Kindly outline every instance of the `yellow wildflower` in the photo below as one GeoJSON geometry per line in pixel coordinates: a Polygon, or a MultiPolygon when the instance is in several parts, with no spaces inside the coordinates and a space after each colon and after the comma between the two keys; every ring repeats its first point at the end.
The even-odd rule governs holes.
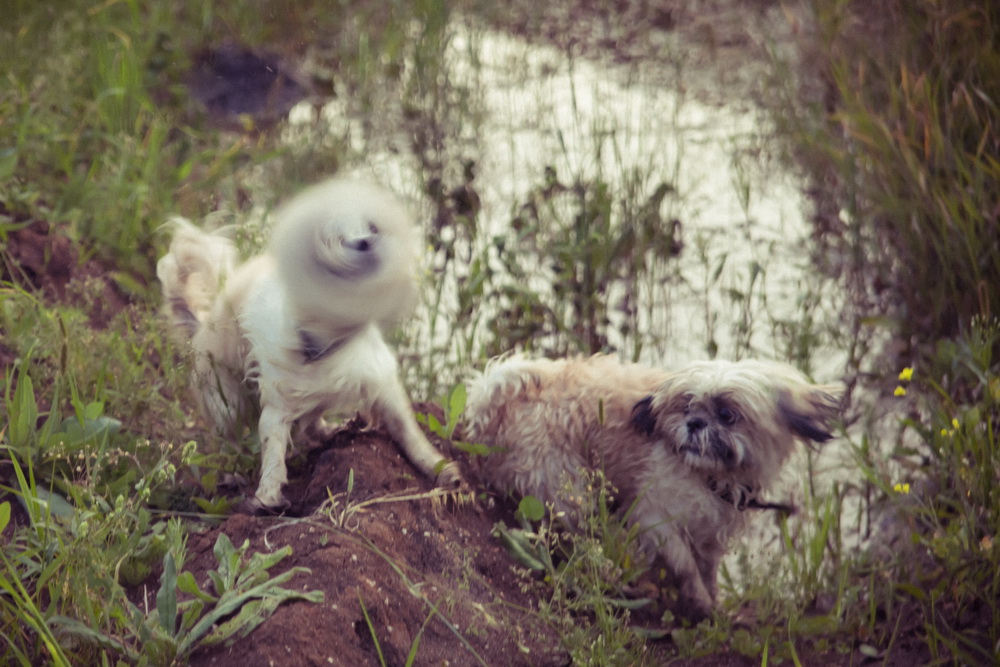
{"type": "Polygon", "coordinates": [[[894,396],[899,397],[905,396],[907,392],[905,388],[901,386],[897,386],[895,390],[894,391],[894,396]]]}
{"type": "Polygon", "coordinates": [[[912,380],[913,372],[913,367],[905,367],[899,374],[898,379],[904,382],[908,382],[912,380]]]}
{"type": "Polygon", "coordinates": [[[895,492],[908,494],[910,491],[910,487],[909,483],[896,483],[893,488],[895,492]]]}

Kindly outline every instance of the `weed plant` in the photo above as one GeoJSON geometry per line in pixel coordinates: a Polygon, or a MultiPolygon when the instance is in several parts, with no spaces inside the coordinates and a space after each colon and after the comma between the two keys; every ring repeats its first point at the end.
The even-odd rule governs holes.
{"type": "Polygon", "coordinates": [[[873,491],[890,509],[883,512],[875,549],[857,564],[858,579],[867,582],[868,617],[856,620],[889,652],[902,639],[893,633],[898,626],[916,625],[926,642],[924,648],[933,660],[983,663],[997,660],[1000,635],[1000,611],[996,575],[1000,554],[994,543],[1000,529],[1000,498],[995,487],[1000,470],[997,433],[1000,422],[1000,364],[993,354],[1000,337],[1000,322],[977,320],[969,326],[970,333],[953,342],[942,341],[925,370],[903,369],[895,392],[899,401],[912,401],[912,407],[902,426],[915,436],[916,446],[899,446],[891,452],[892,468],[862,445],[856,447],[860,468],[873,491]]]}
{"type": "MultiPolygon", "coordinates": [[[[861,392],[884,406],[886,386],[894,394],[896,419],[874,421],[852,441],[861,478],[840,487],[834,496],[842,507],[859,507],[856,528],[871,538],[872,548],[856,560],[829,548],[825,558],[839,573],[838,593],[853,604],[834,604],[842,628],[854,632],[863,655],[888,659],[897,650],[919,650],[935,662],[986,663],[998,660],[995,538],[1000,505],[995,494],[997,407],[997,284],[1000,277],[1000,227],[995,194],[1000,184],[1000,135],[996,124],[1000,57],[997,7],[990,2],[918,2],[881,4],[812,2],[815,42],[806,51],[806,72],[821,72],[819,88],[775,87],[789,93],[774,110],[795,158],[817,187],[818,265],[839,276],[850,296],[843,323],[855,342],[849,346],[851,362],[870,374],[861,392]]],[[[796,71],[783,69],[784,82],[799,81],[796,71]]]]}
{"type": "Polygon", "coordinates": [[[651,664],[647,636],[630,624],[630,610],[650,604],[648,599],[627,599],[623,593],[646,569],[636,547],[637,530],[612,512],[614,490],[601,473],[580,470],[581,478],[587,481],[581,492],[566,486],[558,495],[578,510],[576,517],[569,517],[531,496],[522,499],[516,516],[521,526],[510,528],[500,521],[493,531],[512,556],[522,565],[523,587],[539,596],[538,619],[553,627],[574,664],[651,664]]]}

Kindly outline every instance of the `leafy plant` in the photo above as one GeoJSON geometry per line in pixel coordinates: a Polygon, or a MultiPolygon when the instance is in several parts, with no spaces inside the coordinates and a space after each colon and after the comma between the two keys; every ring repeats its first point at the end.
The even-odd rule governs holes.
{"type": "MultiPolygon", "coordinates": [[[[644,646],[647,636],[629,625],[630,611],[648,605],[649,599],[626,599],[621,592],[644,572],[643,559],[636,554],[636,528],[610,510],[614,491],[600,472],[581,471],[581,478],[588,480],[584,498],[573,498],[580,507],[579,514],[572,518],[545,507],[536,497],[526,496],[520,501],[517,516],[520,527],[510,528],[500,521],[494,528],[494,533],[511,555],[526,568],[524,575],[539,594],[538,614],[541,619],[557,629],[562,644],[575,664],[641,664],[646,659],[644,646]],[[566,530],[565,521],[575,522],[576,530],[566,530]],[[577,622],[581,614],[590,620],[586,625],[577,622]]],[[[579,493],[568,486],[560,492],[569,498],[579,493]]]]}
{"type": "MultiPolygon", "coordinates": [[[[1,655],[8,664],[18,664],[28,667],[36,663],[37,656],[33,655],[32,648],[35,643],[29,633],[37,637],[53,664],[60,667],[72,664],[50,627],[46,613],[42,609],[36,594],[31,591],[30,578],[26,583],[24,570],[18,567],[16,556],[13,560],[5,548],[0,553],[0,589],[4,593],[0,598],[0,635],[4,640],[4,647],[1,655]]],[[[0,504],[0,533],[8,526],[11,516],[11,505],[7,500],[0,504]]]]}
{"type": "MultiPolygon", "coordinates": [[[[141,506],[140,498],[147,497],[148,487],[159,484],[157,470],[137,486],[135,497],[118,496],[112,504],[76,485],[65,485],[69,495],[64,497],[38,482],[31,459],[23,467],[14,453],[6,447],[7,462],[16,480],[15,487],[2,487],[22,504],[29,523],[13,532],[8,547],[7,571],[11,582],[17,581],[23,591],[32,591],[32,596],[16,595],[4,620],[15,627],[25,622],[18,617],[43,618],[49,624],[56,617],[69,614],[95,629],[114,624],[121,606],[127,601],[123,585],[138,583],[150,574],[152,562],[161,560],[167,551],[181,543],[181,527],[178,521],[152,523],[150,512],[141,506]]],[[[25,629],[35,627],[30,621],[11,639],[11,652],[30,656],[41,647],[25,629]]],[[[74,646],[77,659],[85,660],[83,651],[74,646]]],[[[45,641],[45,635],[36,629],[35,636],[45,641]]]]}
{"type": "Polygon", "coordinates": [[[441,404],[444,414],[445,420],[444,424],[433,414],[416,413],[417,420],[428,427],[433,433],[447,440],[451,440],[457,426],[464,411],[467,396],[465,385],[460,383],[453,386],[443,398],[441,404]]]}
{"type": "Polygon", "coordinates": [[[443,424],[433,413],[419,413],[415,415],[418,422],[425,425],[433,434],[450,441],[458,449],[474,456],[485,456],[498,452],[501,448],[463,441],[456,441],[452,439],[464,413],[467,397],[467,392],[464,384],[458,383],[452,387],[442,399],[441,405],[445,420],[443,424]]]}
{"type": "MultiPolygon", "coordinates": [[[[917,503],[904,503],[900,509],[914,519],[913,541],[923,547],[932,561],[914,572],[926,583],[917,590],[907,589],[923,605],[928,644],[936,655],[942,653],[973,661],[994,657],[1000,636],[1000,588],[994,574],[1000,566],[1000,550],[993,545],[1000,535],[1000,495],[995,482],[1000,477],[999,434],[1000,424],[1000,365],[993,355],[1000,341],[1000,321],[976,320],[967,334],[954,343],[940,344],[934,370],[947,371],[921,379],[917,374],[914,383],[927,384],[920,397],[927,402],[930,419],[924,422],[909,421],[925,441],[933,462],[922,471],[937,490],[917,503]],[[978,620],[967,629],[957,630],[943,619],[958,617],[973,610],[978,620]],[[948,575],[942,578],[931,574],[935,565],[948,575]]],[[[894,496],[908,496],[910,485],[894,487],[894,496]]]]}
{"type": "Polygon", "coordinates": [[[177,573],[177,560],[173,552],[165,554],[160,587],[156,596],[156,608],[147,614],[133,603],[127,603],[124,622],[130,637],[124,638],[91,628],[75,618],[57,617],[51,621],[59,631],[121,654],[137,664],[162,665],[182,664],[196,648],[246,636],[271,615],[281,603],[293,600],[321,602],[324,595],[319,591],[303,592],[287,589],[280,586],[307,568],[295,567],[273,577],[268,571],[292,552],[288,546],[270,554],[254,553],[248,558],[249,540],[237,550],[225,533],[220,533],[213,550],[219,568],[209,572],[211,589],[202,589],[190,572],[177,573]],[[187,601],[178,601],[179,593],[191,596],[187,601]]]}

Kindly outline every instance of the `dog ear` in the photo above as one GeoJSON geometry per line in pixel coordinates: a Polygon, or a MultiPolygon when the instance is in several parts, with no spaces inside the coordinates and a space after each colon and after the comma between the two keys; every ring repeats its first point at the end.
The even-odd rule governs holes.
{"type": "Polygon", "coordinates": [[[631,415],[631,426],[644,435],[650,435],[655,431],[656,421],[652,408],[653,396],[650,395],[642,399],[633,407],[631,415]]]}
{"type": "Polygon", "coordinates": [[[810,386],[806,391],[799,393],[788,391],[781,392],[778,399],[778,411],[792,432],[801,437],[819,443],[824,443],[833,437],[828,422],[837,416],[844,389],[842,385],[810,386]]]}

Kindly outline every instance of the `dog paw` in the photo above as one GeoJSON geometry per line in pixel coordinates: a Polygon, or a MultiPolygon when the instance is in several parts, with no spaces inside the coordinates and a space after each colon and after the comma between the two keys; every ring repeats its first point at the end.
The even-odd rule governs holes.
{"type": "Polygon", "coordinates": [[[454,490],[465,488],[466,484],[457,462],[452,461],[443,466],[436,476],[435,483],[440,488],[454,490]]]}
{"type": "Polygon", "coordinates": [[[332,440],[335,435],[342,428],[338,425],[331,424],[321,418],[308,425],[304,430],[305,439],[314,446],[322,445],[332,440]]]}
{"type": "Polygon", "coordinates": [[[253,495],[239,503],[234,507],[234,511],[241,514],[245,514],[253,516],[271,516],[280,515],[290,508],[290,503],[282,496],[276,504],[266,504],[257,497],[253,495]]]}
{"type": "Polygon", "coordinates": [[[706,620],[711,620],[713,617],[713,610],[711,605],[697,600],[686,600],[682,598],[679,602],[677,612],[685,619],[695,626],[706,620]]]}

